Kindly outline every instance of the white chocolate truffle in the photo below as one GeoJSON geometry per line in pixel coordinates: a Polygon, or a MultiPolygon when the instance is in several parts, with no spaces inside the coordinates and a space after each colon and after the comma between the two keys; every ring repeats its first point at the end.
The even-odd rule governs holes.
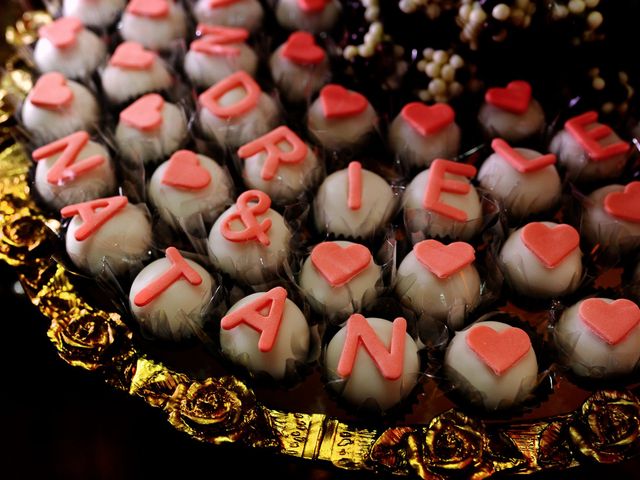
{"type": "MultiPolygon", "coordinates": [[[[517,219],[544,212],[555,206],[560,199],[562,190],[561,180],[553,163],[535,171],[525,172],[518,171],[505,157],[498,153],[494,153],[485,160],[480,168],[477,176],[479,184],[496,198],[502,202],[507,213],[510,218],[517,219]]],[[[539,159],[543,154],[533,150],[524,148],[514,148],[517,154],[527,160],[539,159]]]]}
{"type": "Polygon", "coordinates": [[[403,197],[403,206],[405,210],[405,223],[410,234],[414,238],[421,239],[425,236],[440,237],[450,237],[454,239],[469,240],[481,229],[483,217],[482,208],[479,196],[474,186],[470,184],[469,178],[475,176],[475,168],[470,165],[458,164],[445,160],[437,159],[432,164],[430,168],[418,174],[407,187],[403,197]],[[468,192],[463,194],[441,191],[437,181],[438,177],[468,185],[468,192]],[[437,196],[437,205],[425,209],[425,192],[427,188],[436,192],[441,192],[437,196]],[[432,182],[430,178],[434,170],[437,174],[432,182]],[[445,213],[452,207],[457,213],[445,213]],[[451,173],[452,170],[465,173],[464,175],[451,173]]]}
{"type": "Polygon", "coordinates": [[[640,360],[640,310],[636,304],[627,299],[615,300],[604,298],[593,298],[580,301],[564,311],[555,327],[554,339],[563,363],[570,367],[577,375],[595,378],[603,378],[629,374],[635,370],[640,360]]]}
{"type": "Polygon", "coordinates": [[[309,100],[314,95],[329,81],[331,74],[328,57],[322,49],[316,45],[313,37],[305,32],[294,32],[284,44],[277,48],[270,58],[269,64],[272,77],[280,93],[287,101],[296,103],[309,100]],[[304,46],[300,47],[294,45],[301,40],[304,46]]]}
{"type": "Polygon", "coordinates": [[[231,74],[239,70],[242,70],[255,77],[258,65],[258,57],[251,47],[244,43],[232,43],[223,45],[225,48],[234,49],[238,54],[212,53],[208,53],[193,47],[194,43],[203,40],[197,40],[191,44],[190,50],[186,53],[184,61],[184,69],[191,82],[197,87],[202,88],[206,88],[216,83],[231,74]]]}
{"type": "Polygon", "coordinates": [[[591,193],[583,203],[583,211],[581,225],[581,232],[592,245],[599,245],[610,255],[623,255],[637,250],[640,245],[640,205],[638,201],[638,193],[633,193],[640,191],[640,182],[631,182],[627,186],[619,185],[609,185],[598,189],[591,193]]]}
{"type": "Polygon", "coordinates": [[[36,190],[44,202],[51,207],[58,210],[67,205],[79,203],[113,194],[117,186],[117,182],[114,167],[107,149],[100,144],[89,140],[89,135],[82,131],[73,134],[36,150],[33,155],[37,163],[34,182],[36,190]],[[92,157],[98,157],[102,159],[99,163],[86,171],[76,172],[73,167],[84,161],[92,161],[92,157]],[[59,161],[65,164],[62,170],[59,161]],[[68,157],[72,163],[66,163],[68,157]],[[77,147],[77,155],[74,154],[77,147]]]}
{"type": "Polygon", "coordinates": [[[94,131],[98,126],[100,113],[98,104],[93,94],[84,86],[71,80],[67,80],[60,74],[56,72],[51,72],[40,77],[22,105],[21,112],[22,122],[32,137],[32,141],[38,145],[45,144],[80,130],[94,131]],[[51,104],[46,105],[40,101],[41,91],[45,91],[45,97],[56,92],[64,92],[67,88],[71,93],[69,101],[57,106],[52,105],[58,101],[51,98],[51,104]]]}
{"type": "Polygon", "coordinates": [[[54,71],[60,72],[68,78],[76,78],[83,79],[89,77],[103,61],[106,56],[106,45],[96,34],[84,28],[78,19],[71,17],[63,17],[39,30],[40,37],[35,46],[33,54],[35,63],[39,71],[44,73],[54,71]],[[63,37],[68,35],[72,37],[71,41],[63,37]]]}
{"type": "Polygon", "coordinates": [[[238,71],[219,82],[200,95],[199,100],[200,107],[198,115],[200,127],[205,136],[215,141],[222,146],[233,148],[238,147],[267,133],[277,125],[279,115],[278,108],[273,99],[261,91],[256,82],[245,71],[238,71]]]}
{"type": "MultiPolygon", "coordinates": [[[[77,213],[72,218],[66,233],[66,250],[73,263],[80,269],[93,276],[101,274],[106,263],[111,271],[116,275],[121,275],[147,258],[152,244],[152,232],[151,225],[146,208],[130,204],[127,204],[95,229],[88,237],[83,239],[78,231],[85,223],[77,213]]],[[[64,218],[68,216],[65,212],[73,212],[73,205],[62,210],[64,218]]]]}
{"type": "Polygon", "coordinates": [[[320,95],[309,108],[307,121],[310,134],[327,149],[336,150],[342,150],[348,148],[354,148],[362,144],[370,133],[374,132],[378,124],[378,117],[374,109],[364,96],[356,92],[348,90],[338,85],[330,84],[322,88],[320,95]]]}
{"type": "Polygon", "coordinates": [[[270,199],[265,193],[255,190],[249,190],[240,195],[237,202],[223,213],[215,222],[209,234],[209,253],[214,266],[233,278],[251,285],[257,285],[274,279],[278,270],[288,259],[290,252],[290,242],[292,234],[283,217],[278,213],[270,208],[270,199]],[[255,235],[251,225],[247,226],[242,220],[238,205],[248,201],[247,208],[259,225],[259,235],[264,238],[260,239],[255,235]],[[270,223],[270,228],[265,227],[267,219],[270,223]]]}
{"type": "Polygon", "coordinates": [[[422,167],[427,167],[437,158],[453,158],[458,155],[460,146],[460,129],[454,120],[454,111],[446,104],[438,104],[430,106],[415,102],[406,105],[389,126],[389,143],[392,150],[405,168],[422,167]]]}
{"type": "Polygon", "coordinates": [[[576,129],[583,135],[590,136],[584,132],[598,128],[608,128],[597,121],[597,114],[592,111],[570,119],[565,125],[565,128],[557,133],[552,139],[549,149],[557,155],[559,164],[566,169],[567,178],[579,182],[587,182],[596,180],[616,178],[621,174],[628,159],[629,144],[623,142],[617,134],[611,130],[605,137],[598,139],[596,143],[600,145],[599,154],[603,153],[607,147],[612,150],[610,155],[604,155],[596,160],[585,148],[579,139],[566,126],[572,122],[577,122],[576,129]]]}
{"type": "Polygon", "coordinates": [[[506,408],[524,401],[537,385],[538,366],[535,352],[531,346],[529,337],[524,331],[496,321],[480,321],[464,330],[457,332],[447,348],[444,363],[445,373],[450,383],[473,403],[479,404],[488,410],[506,408]],[[486,333],[488,328],[494,332],[479,337],[477,332],[468,340],[470,334],[479,327],[486,333]],[[510,363],[507,369],[499,370],[500,374],[491,366],[503,368],[510,363]],[[473,349],[472,344],[478,351],[473,349]]]}
{"type": "Polygon", "coordinates": [[[154,50],[168,50],[174,42],[182,39],[186,36],[187,18],[180,2],[172,0],[154,0],[154,2],[131,0],[122,16],[120,24],[120,31],[122,38],[126,41],[133,41],[141,44],[147,48],[154,50]]]}
{"type": "Polygon", "coordinates": [[[247,187],[260,190],[268,194],[275,204],[285,204],[294,201],[302,195],[310,186],[315,184],[322,170],[312,146],[305,143],[292,131],[286,127],[280,127],[242,147],[237,151],[242,163],[242,178],[247,187]],[[287,161],[283,161],[280,155],[287,156],[287,161]],[[282,153],[274,153],[275,150],[282,153]]]}
{"type": "Polygon", "coordinates": [[[157,94],[149,94],[142,97],[122,111],[116,130],[115,138],[121,155],[127,160],[136,162],[151,163],[167,157],[180,148],[188,134],[186,117],[184,111],[176,105],[165,101],[157,94]],[[125,112],[148,110],[152,111],[159,107],[154,113],[159,118],[150,129],[133,121],[127,121],[125,112]]]}
{"type": "Polygon", "coordinates": [[[341,11],[341,4],[336,0],[328,0],[325,2],[309,2],[305,0],[278,0],[275,11],[277,21],[284,28],[290,30],[304,30],[315,34],[329,31],[334,27],[339,19],[341,11]]]}
{"type": "Polygon", "coordinates": [[[526,225],[510,234],[499,253],[499,263],[507,281],[518,293],[532,297],[547,298],[569,294],[576,290],[582,279],[583,270],[581,257],[582,253],[579,247],[579,233],[572,227],[565,224],[556,224],[552,222],[535,222],[526,225]]]}
{"type": "Polygon", "coordinates": [[[197,0],[193,6],[193,13],[198,22],[210,25],[220,25],[224,26],[245,28],[250,31],[255,32],[259,30],[261,26],[264,12],[259,0],[197,0]]]}
{"type": "Polygon", "coordinates": [[[265,372],[278,381],[283,379],[291,368],[290,362],[303,362],[307,360],[310,344],[310,329],[302,312],[295,303],[286,297],[286,291],[281,287],[277,287],[266,293],[254,293],[236,302],[222,319],[220,333],[220,346],[223,354],[233,362],[242,365],[252,372],[265,372]],[[241,320],[242,308],[246,309],[249,323],[253,320],[251,316],[258,315],[264,326],[271,320],[270,315],[281,314],[275,338],[271,339],[273,343],[261,349],[260,344],[264,333],[254,329],[250,324],[241,320]],[[258,306],[267,312],[257,311],[258,306]],[[228,329],[227,321],[233,326],[228,329]],[[229,316],[235,312],[235,316],[229,316]]]}
{"type": "Polygon", "coordinates": [[[153,52],[145,49],[142,45],[134,42],[125,42],[118,46],[101,74],[101,80],[104,93],[110,103],[115,104],[120,104],[148,93],[168,90],[175,82],[164,61],[153,52]]]}
{"type": "Polygon", "coordinates": [[[189,271],[189,278],[183,273],[185,266],[177,272],[175,280],[167,284],[163,283],[159,294],[150,299],[149,295],[142,301],[145,296],[145,290],[157,286],[162,277],[172,270],[177,268],[175,262],[169,258],[161,258],[144,267],[135,278],[131,286],[129,297],[132,313],[144,332],[151,334],[154,338],[173,341],[181,341],[197,336],[207,319],[206,312],[216,287],[216,283],[209,273],[201,266],[195,262],[180,256],[180,262],[185,262],[189,271]]]}
{"type": "Polygon", "coordinates": [[[456,330],[462,328],[467,315],[477,307],[480,301],[481,285],[480,277],[473,263],[475,256],[471,245],[460,242],[448,245],[432,240],[427,240],[417,243],[411,252],[402,261],[397,272],[395,290],[401,301],[418,313],[422,323],[431,319],[445,323],[451,328],[456,330]],[[442,270],[442,260],[447,262],[446,268],[442,270]]]}
{"type": "Polygon", "coordinates": [[[359,162],[351,162],[348,168],[333,173],[326,178],[320,186],[314,199],[313,206],[315,225],[318,231],[338,236],[342,236],[355,238],[368,237],[380,232],[392,216],[396,209],[396,198],[389,184],[380,176],[368,170],[361,168],[359,162]],[[352,201],[357,202],[352,207],[352,201]]]}
{"type": "Polygon", "coordinates": [[[173,226],[177,226],[195,215],[200,215],[205,225],[210,226],[227,205],[231,203],[233,186],[228,174],[213,160],[206,156],[182,150],[177,152],[168,160],[160,165],[154,172],[149,183],[148,190],[149,200],[153,204],[164,221],[173,226]]]}
{"type": "Polygon", "coordinates": [[[64,16],[72,16],[81,20],[83,24],[90,27],[105,28],[115,23],[126,4],[126,0],[63,0],[62,11],[64,16]]]}
{"type": "MultiPolygon", "coordinates": [[[[349,402],[356,406],[371,406],[371,401],[383,412],[398,404],[409,395],[417,383],[420,373],[420,363],[417,344],[406,331],[399,331],[404,338],[404,348],[399,352],[401,361],[399,375],[396,379],[389,379],[383,372],[377,362],[361,344],[356,346],[357,350],[351,371],[346,377],[339,374],[339,366],[347,346],[348,330],[355,314],[343,328],[338,331],[328,344],[324,357],[325,369],[328,380],[328,386],[336,391],[349,402]]],[[[394,323],[385,319],[373,317],[365,318],[360,316],[372,330],[378,342],[382,342],[386,351],[382,353],[389,355],[394,334],[394,323]]],[[[396,319],[396,323],[400,320],[406,323],[405,319],[396,319]]],[[[400,337],[396,334],[396,343],[400,337]]],[[[386,360],[381,357],[380,361],[386,360]]]]}
{"type": "Polygon", "coordinates": [[[332,318],[346,316],[367,306],[377,297],[381,281],[382,269],[375,262],[368,249],[362,245],[346,241],[323,242],[315,246],[310,255],[303,264],[298,283],[310,303],[315,310],[332,318]]]}
{"type": "Polygon", "coordinates": [[[485,101],[480,110],[478,116],[479,123],[486,136],[503,138],[509,142],[519,142],[542,133],[545,126],[545,116],[541,106],[531,95],[531,85],[524,81],[517,80],[509,83],[505,88],[496,87],[488,89],[485,95],[485,101]]]}

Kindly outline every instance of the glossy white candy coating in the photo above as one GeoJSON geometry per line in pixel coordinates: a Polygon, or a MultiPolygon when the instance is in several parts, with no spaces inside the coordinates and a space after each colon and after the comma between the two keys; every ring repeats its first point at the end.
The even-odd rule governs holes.
{"type": "MultiPolygon", "coordinates": [[[[220,344],[223,354],[232,361],[243,365],[252,372],[266,372],[277,380],[283,379],[287,372],[287,366],[290,361],[304,362],[307,358],[309,352],[310,338],[310,329],[302,312],[294,302],[286,298],[282,318],[273,348],[267,352],[262,352],[257,348],[261,333],[243,323],[229,330],[220,329],[220,344]]],[[[232,312],[264,295],[261,291],[248,296],[236,302],[227,314],[232,312]]]]}
{"type": "MultiPolygon", "coordinates": [[[[361,345],[358,350],[353,370],[349,377],[342,379],[337,373],[337,368],[342,352],[346,338],[346,327],[342,327],[330,341],[326,349],[324,360],[326,374],[328,378],[328,385],[336,391],[349,402],[357,406],[374,401],[383,412],[396,405],[408,395],[416,385],[420,372],[420,364],[417,345],[407,332],[406,336],[402,375],[396,380],[385,379],[373,360],[361,345]]],[[[371,317],[366,319],[388,350],[391,342],[393,325],[391,321],[381,318],[371,317]]]]}
{"type": "Polygon", "coordinates": [[[68,78],[88,78],[102,62],[106,55],[106,45],[98,36],[89,30],[83,28],[77,35],[74,44],[63,48],[58,48],[48,39],[43,37],[38,40],[33,52],[34,60],[39,71],[44,73],[55,71],[60,72],[68,78]]]}
{"type": "Polygon", "coordinates": [[[136,266],[147,258],[152,244],[152,235],[151,226],[146,209],[134,205],[128,204],[85,240],[79,241],[75,239],[75,232],[83,223],[78,214],[72,218],[66,234],[66,250],[74,264],[84,271],[92,275],[98,275],[103,271],[104,263],[108,263],[110,270],[119,275],[136,266]]]}
{"type": "Polygon", "coordinates": [[[538,366],[535,352],[532,348],[514,365],[507,371],[501,375],[496,375],[467,344],[466,337],[471,330],[481,325],[489,327],[498,332],[510,327],[506,324],[494,321],[483,321],[473,324],[464,330],[457,332],[447,348],[444,363],[445,374],[452,386],[467,396],[471,402],[479,404],[489,410],[504,408],[520,403],[530,394],[537,384],[538,366]]]}
{"type": "Polygon", "coordinates": [[[148,304],[143,306],[137,306],[134,301],[137,294],[146,287],[168,271],[172,266],[172,262],[166,258],[161,258],[149,264],[136,276],[130,289],[129,298],[132,313],[144,331],[152,334],[154,338],[165,340],[179,341],[194,337],[203,326],[207,319],[205,314],[216,287],[216,283],[208,272],[195,262],[185,259],[188,265],[196,271],[202,280],[199,285],[193,285],[182,278],[173,283],[148,304]]]}

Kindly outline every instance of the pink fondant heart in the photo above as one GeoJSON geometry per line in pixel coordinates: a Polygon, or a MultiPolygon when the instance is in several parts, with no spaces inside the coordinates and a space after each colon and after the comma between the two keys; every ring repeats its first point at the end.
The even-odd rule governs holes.
{"type": "Polygon", "coordinates": [[[145,50],[143,46],[135,42],[124,42],[117,47],[110,59],[109,63],[114,66],[126,69],[142,70],[146,70],[152,67],[157,55],[150,51],[145,50]]]}
{"type": "Polygon", "coordinates": [[[622,220],[638,223],[640,222],[640,181],[635,181],[627,184],[623,191],[610,193],[604,197],[604,208],[606,212],[613,216],[622,220]]]}
{"type": "Polygon", "coordinates": [[[622,341],[640,322],[640,308],[632,301],[625,299],[619,299],[609,303],[601,299],[596,298],[592,298],[583,301],[579,307],[579,315],[584,324],[594,333],[610,345],[615,345],[622,341]]]}
{"type": "Polygon", "coordinates": [[[511,81],[505,88],[490,88],[485,95],[485,100],[492,105],[501,109],[518,114],[523,114],[528,109],[531,98],[532,89],[528,81],[511,81]]]}
{"type": "Polygon", "coordinates": [[[310,13],[318,13],[324,10],[326,6],[331,0],[298,0],[297,2],[300,9],[305,12],[310,13]]]}
{"type": "Polygon", "coordinates": [[[63,17],[51,23],[43,26],[38,30],[39,37],[48,39],[56,48],[68,48],[76,43],[77,34],[83,30],[83,26],[80,20],[74,17],[63,17]]]}
{"type": "Polygon", "coordinates": [[[198,156],[194,152],[186,150],[179,150],[173,154],[169,160],[161,181],[164,184],[181,189],[192,190],[199,190],[209,185],[211,178],[210,172],[201,166],[198,156]]]}
{"type": "Polygon", "coordinates": [[[475,260],[475,253],[474,249],[470,244],[463,242],[455,242],[446,246],[439,241],[430,239],[422,241],[416,244],[413,249],[416,257],[429,271],[439,278],[444,279],[456,273],[471,263],[475,260]]]}
{"type": "Polygon", "coordinates": [[[561,224],[556,226],[550,227],[540,222],[534,222],[526,225],[521,232],[521,238],[525,246],[548,268],[553,268],[560,264],[565,257],[578,248],[580,240],[579,234],[571,225],[561,224]]]}
{"type": "Polygon", "coordinates": [[[303,31],[299,31],[291,34],[288,39],[283,48],[282,55],[293,62],[299,64],[309,64],[314,65],[323,61],[325,57],[325,53],[323,49],[316,45],[313,35],[303,31]]]}
{"type": "Polygon", "coordinates": [[[143,131],[149,131],[154,130],[161,126],[163,121],[162,112],[164,105],[164,100],[159,94],[147,94],[130,105],[120,113],[120,120],[128,125],[143,131]]]}
{"type": "Polygon", "coordinates": [[[439,103],[432,106],[429,106],[419,102],[411,102],[402,109],[401,114],[405,121],[422,136],[434,134],[451,124],[454,120],[455,114],[452,108],[448,105],[443,103],[439,103]]]}
{"type": "Polygon", "coordinates": [[[311,260],[313,265],[327,281],[332,287],[338,287],[347,283],[366,268],[371,261],[371,253],[365,246],[358,244],[354,244],[343,247],[334,242],[325,242],[317,245],[313,250],[311,254],[311,260]]]}
{"type": "Polygon", "coordinates": [[[238,2],[240,0],[210,0],[209,4],[210,8],[219,8],[228,6],[238,2]]]}
{"type": "Polygon", "coordinates": [[[325,117],[329,119],[349,117],[362,113],[367,107],[368,103],[367,99],[359,93],[345,89],[344,87],[334,84],[330,84],[321,89],[320,97],[325,117]]]}
{"type": "Polygon", "coordinates": [[[34,106],[46,109],[55,109],[67,106],[71,103],[74,97],[73,93],[67,85],[67,80],[63,75],[57,72],[51,72],[40,77],[29,94],[29,99],[34,106]]]}
{"type": "Polygon", "coordinates": [[[511,368],[528,353],[531,347],[530,337],[523,330],[513,327],[509,327],[499,332],[488,326],[481,324],[471,328],[466,336],[466,342],[468,346],[496,375],[500,376],[506,372],[511,368]]]}
{"type": "Polygon", "coordinates": [[[167,0],[131,0],[126,9],[127,12],[137,16],[153,18],[165,18],[169,13],[169,5],[167,0]]]}

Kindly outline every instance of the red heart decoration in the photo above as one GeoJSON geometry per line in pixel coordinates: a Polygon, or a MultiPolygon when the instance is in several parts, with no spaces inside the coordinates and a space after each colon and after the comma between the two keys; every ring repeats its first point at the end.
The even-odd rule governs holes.
{"type": "Polygon", "coordinates": [[[169,12],[169,5],[167,0],[131,0],[126,8],[126,12],[139,16],[153,18],[163,18],[167,16],[169,12]]]}
{"type": "Polygon", "coordinates": [[[361,113],[367,108],[368,102],[366,98],[359,93],[345,89],[344,87],[334,84],[329,84],[322,88],[320,92],[320,97],[325,117],[328,119],[350,117],[361,113]]]}
{"type": "Polygon", "coordinates": [[[110,59],[109,63],[114,66],[126,69],[142,70],[146,70],[152,67],[157,55],[153,52],[145,50],[141,44],[134,42],[124,42],[117,47],[110,59]]]}
{"type": "Polygon", "coordinates": [[[311,260],[314,267],[318,270],[331,286],[338,287],[347,283],[366,268],[371,261],[372,257],[370,251],[365,246],[358,244],[353,244],[343,247],[335,242],[323,242],[314,247],[311,253],[311,260]]]}
{"type": "Polygon", "coordinates": [[[468,346],[496,375],[500,376],[511,368],[528,353],[531,347],[531,342],[529,336],[521,329],[513,327],[509,327],[499,332],[488,326],[480,324],[469,329],[465,339],[468,346]]]}
{"type": "Polygon", "coordinates": [[[635,181],[627,184],[623,191],[610,193],[604,197],[604,208],[606,212],[613,216],[622,220],[638,223],[640,222],[640,181],[635,181]]]}
{"type": "Polygon", "coordinates": [[[445,279],[461,270],[475,260],[475,250],[471,245],[465,242],[455,242],[448,245],[445,245],[438,241],[430,239],[422,241],[416,244],[413,249],[416,257],[429,271],[439,278],[445,279]]]}
{"type": "Polygon", "coordinates": [[[298,0],[297,2],[300,9],[305,12],[310,13],[318,13],[324,10],[326,6],[331,0],[298,0]]]}
{"type": "Polygon", "coordinates": [[[595,298],[591,298],[583,301],[580,305],[578,311],[580,318],[587,327],[594,333],[610,345],[615,345],[622,341],[640,322],[640,308],[632,301],[625,299],[619,299],[609,303],[601,299],[595,298]]]}
{"type": "Polygon", "coordinates": [[[56,48],[65,48],[74,45],[76,41],[77,34],[83,30],[83,26],[80,20],[74,17],[62,17],[55,21],[39,28],[38,34],[41,38],[45,38],[51,42],[56,48]]]}
{"type": "Polygon", "coordinates": [[[534,222],[526,225],[521,232],[521,239],[525,246],[548,268],[553,268],[560,264],[562,260],[578,247],[580,240],[579,233],[571,225],[561,224],[556,226],[550,227],[540,222],[534,222]]]}
{"type": "Polygon", "coordinates": [[[161,183],[180,189],[191,190],[199,190],[208,186],[211,180],[211,176],[208,170],[201,166],[198,156],[194,152],[187,150],[179,150],[173,154],[170,158],[166,169],[161,180],[161,183]]]}
{"type": "Polygon", "coordinates": [[[29,94],[29,99],[34,106],[46,109],[57,109],[69,105],[72,101],[74,97],[73,93],[67,85],[67,80],[63,75],[57,72],[51,72],[40,77],[29,94]]]}
{"type": "Polygon", "coordinates": [[[297,64],[308,65],[313,65],[318,64],[323,61],[325,57],[325,53],[323,49],[316,45],[313,35],[302,31],[298,31],[290,35],[282,50],[282,55],[286,58],[297,64]]]}
{"type": "Polygon", "coordinates": [[[438,103],[432,106],[429,106],[419,102],[411,102],[402,109],[401,114],[405,121],[419,133],[423,136],[434,134],[451,124],[455,118],[455,112],[448,104],[438,103]]]}
{"type": "Polygon", "coordinates": [[[531,98],[532,89],[529,82],[519,80],[510,82],[505,88],[490,88],[485,95],[485,101],[490,104],[501,109],[517,114],[522,114],[527,111],[531,98]]]}
{"type": "Polygon", "coordinates": [[[162,125],[163,118],[161,113],[164,106],[164,99],[158,94],[147,94],[130,105],[120,113],[120,120],[128,125],[143,131],[151,131],[156,129],[162,125]]]}

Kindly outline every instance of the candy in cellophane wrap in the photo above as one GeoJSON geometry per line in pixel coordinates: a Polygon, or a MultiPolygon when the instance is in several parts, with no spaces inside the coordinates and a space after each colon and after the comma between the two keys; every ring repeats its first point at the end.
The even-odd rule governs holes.
{"type": "MultiPolygon", "coordinates": [[[[433,331],[419,325],[414,312],[385,295],[391,291],[398,261],[388,260],[383,265],[382,295],[363,312],[363,318],[384,318],[389,326],[400,312],[406,318],[408,335],[416,344],[426,376],[418,374],[418,387],[395,407],[365,399],[361,409],[326,394],[322,382],[306,369],[316,367],[314,355],[297,357],[299,344],[285,367],[284,381],[269,379],[266,396],[257,396],[241,381],[227,374],[236,368],[220,360],[215,322],[201,324],[180,314],[175,318],[182,327],[172,327],[165,312],[152,317],[160,334],[172,340],[148,340],[149,323],[138,327],[128,309],[128,288],[138,270],[150,262],[145,258],[131,264],[124,275],[113,276],[107,261],[101,282],[110,279],[122,292],[113,297],[125,306],[109,313],[87,307],[66,277],[76,270],[58,253],[61,263],[41,270],[48,258],[35,257],[44,249],[38,245],[21,248],[29,242],[40,242],[45,236],[25,240],[27,231],[37,232],[38,222],[56,225],[56,219],[42,219],[36,207],[21,207],[10,212],[3,206],[3,255],[11,251],[13,263],[27,259],[23,275],[43,311],[54,319],[50,334],[62,356],[72,364],[102,370],[112,384],[167,410],[173,425],[199,439],[213,443],[236,442],[251,447],[267,447],[297,457],[330,460],[339,466],[397,473],[444,474],[446,461],[439,440],[458,458],[473,459],[455,472],[488,475],[501,470],[524,472],[547,468],[566,468],[590,458],[618,461],[638,450],[635,440],[624,446],[609,440],[610,434],[626,437],[625,425],[637,421],[637,399],[628,392],[598,392],[584,403],[580,412],[556,416],[533,423],[521,419],[522,413],[540,407],[540,415],[567,411],[562,384],[555,396],[547,396],[542,385],[533,391],[533,399],[523,393],[532,385],[527,379],[514,396],[525,403],[500,413],[503,421],[491,425],[472,419],[462,412],[472,412],[478,419],[493,418],[494,403],[489,412],[479,413],[471,405],[482,397],[472,394],[470,399],[457,396],[438,370],[442,363],[425,363],[424,356],[441,354],[449,331],[442,322],[433,322],[433,331]],[[148,358],[176,359],[185,345],[195,345],[185,338],[188,331],[199,340],[194,344],[214,352],[213,361],[204,366],[185,366],[179,361],[169,365],[180,365],[178,373],[148,358]],[[315,392],[311,404],[320,411],[302,414],[299,400],[278,390],[290,383],[300,382],[300,392],[315,392]],[[109,333],[99,338],[109,344],[98,352],[79,340],[84,333],[103,324],[109,333]],[[358,428],[347,422],[366,410],[376,417],[358,417],[358,428]],[[384,409],[391,424],[387,430],[378,419],[384,409]],[[378,302],[393,305],[384,312],[377,311],[378,302]],[[558,445],[567,450],[567,455],[553,455],[558,445]],[[599,423],[624,427],[602,430],[599,423]],[[472,442],[481,458],[467,450],[472,442]],[[512,427],[508,422],[516,418],[519,424],[512,427]],[[439,414],[453,405],[456,409],[439,414]],[[345,446],[344,437],[353,442],[345,446]]],[[[269,291],[282,284],[313,325],[326,323],[324,316],[310,313],[313,309],[303,301],[293,283],[301,260],[321,238],[313,232],[297,232],[308,222],[304,216],[290,229],[301,236],[290,247],[293,260],[285,262],[270,281],[248,286],[222,275],[215,278],[214,304],[203,308],[213,318],[223,318],[230,305],[256,288],[269,291]]],[[[177,221],[190,227],[183,231],[174,226],[162,230],[162,242],[149,248],[153,258],[163,258],[174,239],[205,246],[194,254],[183,254],[213,271],[206,259],[206,236],[210,228],[200,215],[177,221]]],[[[143,161],[139,163],[131,175],[139,180],[126,179],[121,186],[133,205],[145,197],[143,161]]],[[[479,249],[495,250],[483,240],[489,235],[499,236],[502,225],[492,217],[470,241],[479,249]]],[[[196,137],[184,146],[204,145],[208,148],[197,151],[218,160],[215,151],[236,152],[235,146],[209,144],[196,137]]],[[[426,237],[408,241],[401,230],[390,227],[392,234],[357,240],[379,247],[380,237],[401,238],[405,249],[426,237]]],[[[539,370],[544,378],[551,356],[538,352],[536,336],[526,332],[539,359],[539,370]]],[[[237,369],[252,388],[262,383],[263,373],[237,369]]],[[[523,305],[518,297],[500,297],[494,305],[501,310],[518,309],[510,301],[523,305]]],[[[285,221],[310,205],[305,199],[285,207],[285,221]]],[[[487,306],[482,304],[467,313],[474,327],[487,306]]],[[[517,312],[528,323],[534,323],[535,309],[517,312]]],[[[339,326],[326,322],[331,330],[326,337],[319,326],[320,336],[330,343],[329,335],[339,326]]],[[[343,378],[334,383],[344,394],[348,389],[343,378]]],[[[159,213],[148,215],[158,225],[159,213]]],[[[478,270],[485,283],[485,276],[484,266],[478,270]]],[[[13,208],[15,199],[9,198],[6,204],[13,208]]],[[[514,320],[513,327],[527,327],[514,320]]],[[[78,284],[91,282],[86,276],[78,284]]],[[[230,175],[237,173],[229,163],[230,175]]],[[[588,389],[579,393],[585,399],[588,389]]],[[[361,159],[365,168],[369,159],[361,159]]],[[[498,400],[497,407],[506,406],[498,400]]]]}

